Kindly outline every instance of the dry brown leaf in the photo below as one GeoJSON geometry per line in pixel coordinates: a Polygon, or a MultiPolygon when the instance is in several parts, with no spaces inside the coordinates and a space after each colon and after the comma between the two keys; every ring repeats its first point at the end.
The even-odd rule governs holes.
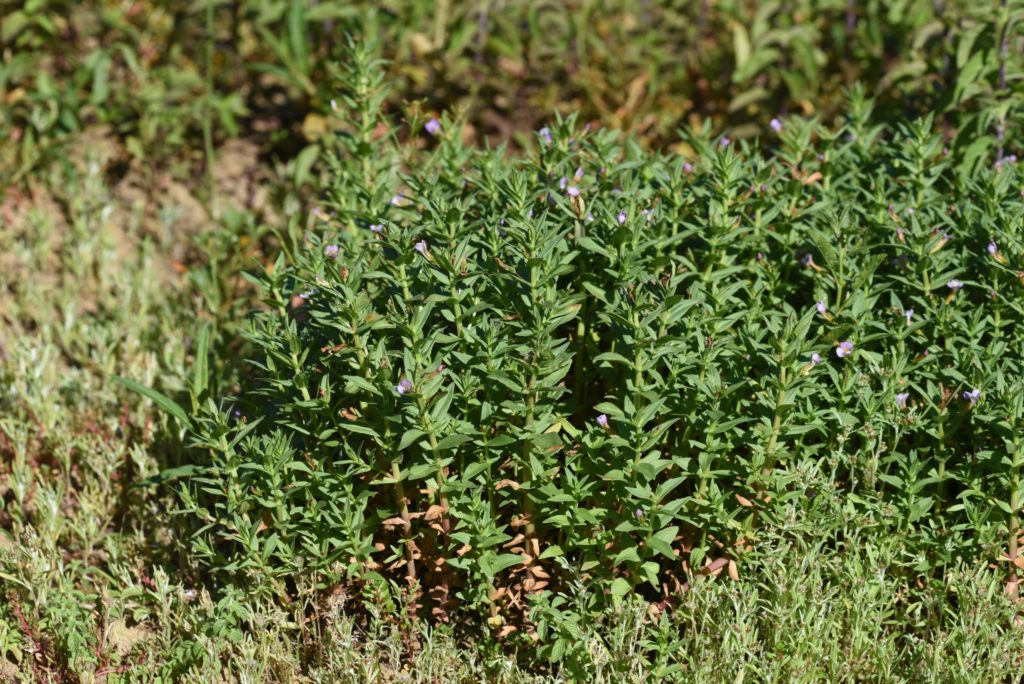
{"type": "Polygon", "coordinates": [[[442,518],[446,511],[445,507],[438,504],[434,504],[429,507],[425,513],[424,517],[426,521],[433,521],[442,518]]]}

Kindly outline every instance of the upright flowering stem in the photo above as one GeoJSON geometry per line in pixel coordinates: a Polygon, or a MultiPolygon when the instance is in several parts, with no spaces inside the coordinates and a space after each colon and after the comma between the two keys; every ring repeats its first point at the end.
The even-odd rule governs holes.
{"type": "Polygon", "coordinates": [[[400,516],[403,522],[403,536],[406,555],[407,579],[411,585],[416,581],[416,566],[415,561],[416,547],[412,532],[412,519],[409,511],[408,500],[401,478],[401,470],[399,464],[400,455],[392,458],[391,475],[395,482],[394,487],[395,498],[400,511],[400,516]]]}
{"type": "Polygon", "coordinates": [[[1010,476],[1010,509],[1008,525],[1008,542],[1009,576],[1007,584],[1007,593],[1015,598],[1018,594],[1018,580],[1017,567],[1018,547],[1020,531],[1020,524],[1019,513],[1022,503],[1020,499],[1020,469],[1022,457],[1022,453],[1019,434],[1019,430],[1015,432],[1014,448],[1010,476]]]}
{"type": "MultiPolygon", "coordinates": [[[[542,335],[536,335],[533,359],[526,391],[526,405],[527,411],[524,424],[527,432],[533,424],[537,397],[536,387],[537,379],[537,345],[541,344],[542,335]]],[[[531,228],[530,263],[530,301],[534,311],[534,316],[537,316],[537,287],[538,277],[536,253],[537,249],[537,243],[536,226],[531,228]]],[[[536,528],[534,517],[534,506],[529,494],[529,488],[523,487],[523,510],[527,520],[525,530],[528,537],[535,534],[536,528]]],[[[523,442],[523,467],[530,463],[530,453],[532,440],[526,438],[523,442]]],[[[519,476],[520,481],[525,473],[520,471],[519,476]]]]}
{"type": "Polygon", "coordinates": [[[640,422],[641,411],[643,404],[642,386],[643,382],[643,361],[640,341],[642,332],[640,324],[639,312],[634,308],[632,316],[634,347],[634,386],[633,390],[634,418],[634,459],[633,463],[634,477],[642,455],[641,447],[643,442],[643,426],[640,422]]]}
{"type": "Polygon", "coordinates": [[[783,366],[780,370],[778,390],[776,394],[772,430],[765,452],[765,461],[763,473],[766,477],[774,469],[775,461],[774,455],[776,450],[779,435],[781,430],[782,416],[784,408],[787,377],[787,369],[783,366]]]}

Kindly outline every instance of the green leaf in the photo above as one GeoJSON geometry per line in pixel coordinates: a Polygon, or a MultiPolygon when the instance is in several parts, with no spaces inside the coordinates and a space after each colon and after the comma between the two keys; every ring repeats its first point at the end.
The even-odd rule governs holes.
{"type": "Polygon", "coordinates": [[[187,428],[191,426],[191,422],[187,413],[181,406],[165,395],[153,389],[144,386],[133,380],[114,375],[114,379],[132,391],[145,397],[151,400],[166,413],[178,420],[181,425],[187,428]]]}

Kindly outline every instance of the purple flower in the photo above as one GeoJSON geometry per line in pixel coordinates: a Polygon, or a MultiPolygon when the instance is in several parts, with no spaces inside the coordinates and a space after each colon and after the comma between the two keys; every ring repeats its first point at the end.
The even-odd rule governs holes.
{"type": "Polygon", "coordinates": [[[814,265],[813,255],[811,253],[807,253],[801,260],[802,265],[809,267],[813,267],[814,265]]]}
{"type": "Polygon", "coordinates": [[[759,190],[762,194],[763,193],[765,192],[767,188],[766,184],[762,183],[759,186],[759,190]]]}
{"type": "Polygon", "coordinates": [[[823,153],[819,153],[817,156],[818,161],[820,162],[824,162],[825,160],[825,156],[823,153]]]}
{"type": "Polygon", "coordinates": [[[904,316],[906,319],[908,326],[911,322],[911,320],[914,314],[914,310],[912,309],[906,309],[904,312],[904,316]]]}
{"type": "Polygon", "coordinates": [[[426,240],[421,240],[415,244],[414,247],[421,255],[426,256],[428,248],[426,240]]]}
{"type": "Polygon", "coordinates": [[[635,511],[635,516],[638,520],[642,520],[643,518],[643,511],[639,508],[638,507],[635,511]]]}
{"type": "Polygon", "coordinates": [[[425,130],[433,136],[439,136],[442,130],[441,124],[439,120],[435,118],[431,118],[425,125],[425,130]]]}
{"type": "Polygon", "coordinates": [[[552,135],[550,129],[546,126],[539,129],[538,134],[542,140],[544,142],[548,144],[552,143],[552,135]]]}
{"type": "Polygon", "coordinates": [[[689,173],[693,172],[694,168],[694,166],[689,162],[684,162],[683,167],[683,169],[685,173],[689,173]]]}
{"type": "Polygon", "coordinates": [[[962,394],[963,399],[970,402],[971,406],[976,405],[980,397],[980,389],[974,389],[969,391],[964,391],[962,394]]]}
{"type": "Polygon", "coordinates": [[[371,231],[376,234],[381,234],[383,231],[383,225],[379,224],[371,224],[369,227],[371,231]]]}
{"type": "Polygon", "coordinates": [[[844,358],[852,353],[854,348],[854,343],[850,340],[846,340],[839,344],[836,350],[836,355],[840,358],[844,358]]]}
{"type": "Polygon", "coordinates": [[[568,183],[568,178],[566,177],[562,177],[559,182],[559,186],[560,190],[565,191],[566,188],[568,183]]]}
{"type": "Polygon", "coordinates": [[[780,133],[783,128],[783,124],[781,120],[777,118],[773,118],[770,122],[770,126],[775,133],[780,133]]]}
{"type": "Polygon", "coordinates": [[[821,357],[819,353],[813,352],[811,355],[811,364],[812,366],[816,365],[822,361],[821,357]]]}
{"type": "Polygon", "coordinates": [[[578,181],[581,180],[584,175],[584,171],[583,171],[582,167],[578,167],[575,172],[574,175],[574,180],[578,181]]]}
{"type": "Polygon", "coordinates": [[[907,209],[907,214],[913,216],[915,213],[915,209],[912,207],[911,207],[907,209]]]}
{"type": "Polygon", "coordinates": [[[617,216],[617,220],[620,225],[625,225],[627,218],[627,213],[622,209],[617,216]]]}
{"type": "Polygon", "coordinates": [[[587,223],[593,222],[594,218],[591,212],[588,212],[585,219],[587,223]]]}
{"type": "Polygon", "coordinates": [[[567,194],[571,197],[577,197],[580,195],[580,191],[578,187],[574,186],[569,186],[567,189],[567,194]]]}
{"type": "Polygon", "coordinates": [[[763,252],[758,252],[756,255],[756,261],[761,262],[765,261],[765,256],[763,252]]]}
{"type": "Polygon", "coordinates": [[[895,395],[895,400],[899,408],[906,408],[906,403],[909,396],[909,392],[902,392],[895,395]]]}
{"type": "Polygon", "coordinates": [[[404,194],[400,192],[394,196],[391,200],[391,205],[395,206],[399,206],[401,202],[405,199],[404,194]]]}
{"type": "Polygon", "coordinates": [[[403,395],[412,390],[412,383],[407,379],[402,379],[396,387],[396,391],[399,395],[403,395]]]}
{"type": "Polygon", "coordinates": [[[727,136],[723,136],[719,141],[719,145],[724,148],[730,145],[731,141],[727,136]]]}
{"type": "Polygon", "coordinates": [[[998,247],[994,240],[991,240],[987,247],[987,250],[990,255],[995,256],[998,251],[998,247]]]}
{"type": "Polygon", "coordinates": [[[816,308],[818,313],[823,316],[827,313],[827,306],[823,300],[818,300],[816,304],[816,308]]]}
{"type": "Polygon", "coordinates": [[[601,413],[596,419],[597,424],[604,429],[607,429],[609,425],[609,421],[607,415],[601,413]]]}
{"type": "Polygon", "coordinates": [[[329,258],[335,258],[339,251],[339,245],[331,244],[324,247],[324,255],[329,258]]]}
{"type": "Polygon", "coordinates": [[[947,283],[947,287],[952,291],[958,291],[964,286],[963,282],[957,279],[952,279],[947,283]]]}

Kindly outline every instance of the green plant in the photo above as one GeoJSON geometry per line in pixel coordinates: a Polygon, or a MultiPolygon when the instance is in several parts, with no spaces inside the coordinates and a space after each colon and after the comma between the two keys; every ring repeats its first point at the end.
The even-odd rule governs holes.
{"type": "Polygon", "coordinates": [[[371,58],[357,45],[345,101],[353,128],[339,134],[322,222],[254,279],[263,291],[264,309],[252,315],[245,335],[257,352],[252,389],[218,406],[211,401],[185,421],[203,458],[179,494],[199,525],[194,550],[206,565],[270,596],[287,596],[292,578],[309,574],[325,587],[383,573],[407,583],[414,609],[446,622],[455,611],[486,622],[496,636],[536,634],[551,660],[571,658],[587,622],[634,597],[669,606],[701,574],[736,573],[757,554],[766,531],[785,525],[794,508],[812,516],[818,492],[840,491],[851,508],[910,540],[899,573],[932,581],[963,559],[1015,558],[1021,499],[1015,435],[1022,356],[1017,299],[1023,204],[1013,164],[978,165],[973,150],[945,149],[932,116],[891,127],[874,124],[870,100],[852,91],[847,123],[835,129],[786,118],[770,154],[703,132],[684,134],[694,158],[646,154],[614,133],[581,131],[571,117],[540,132],[538,154],[520,161],[462,146],[456,121],[444,117],[420,152],[396,146],[371,58]]]}

